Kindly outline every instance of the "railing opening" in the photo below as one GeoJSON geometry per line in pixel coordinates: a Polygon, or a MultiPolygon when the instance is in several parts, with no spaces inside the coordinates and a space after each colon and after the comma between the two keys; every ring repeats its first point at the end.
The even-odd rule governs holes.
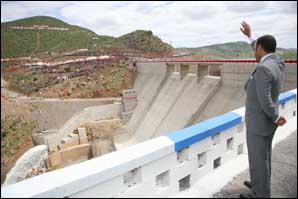
{"type": "Polygon", "coordinates": [[[211,138],[213,143],[213,147],[214,146],[220,143],[220,133],[219,133],[215,135],[214,134],[211,138]]]}
{"type": "Polygon", "coordinates": [[[205,167],[205,165],[207,161],[207,155],[206,151],[203,152],[197,155],[198,159],[198,168],[202,168],[204,165],[205,167]]]}
{"type": "Polygon", "coordinates": [[[187,175],[187,176],[183,178],[180,180],[179,181],[179,190],[180,192],[186,190],[190,188],[190,175],[187,175]]]}
{"type": "Polygon", "coordinates": [[[229,138],[227,141],[227,151],[232,151],[233,150],[234,140],[233,138],[229,138]]]}
{"type": "Polygon", "coordinates": [[[169,171],[166,171],[162,173],[157,176],[156,177],[156,186],[159,188],[164,188],[169,186],[170,182],[169,175],[169,171]]]}
{"type": "Polygon", "coordinates": [[[133,186],[137,184],[141,183],[141,168],[136,168],[124,174],[123,179],[124,184],[129,187],[133,186]]]}
{"type": "Polygon", "coordinates": [[[180,163],[182,163],[189,160],[189,147],[187,147],[177,152],[177,161],[180,163]]]}
{"type": "Polygon", "coordinates": [[[238,155],[243,154],[243,146],[245,145],[241,144],[239,145],[238,146],[238,155]]]}
{"type": "Polygon", "coordinates": [[[217,169],[220,165],[221,167],[221,157],[220,157],[216,159],[215,159],[213,163],[213,169],[217,169]]]}

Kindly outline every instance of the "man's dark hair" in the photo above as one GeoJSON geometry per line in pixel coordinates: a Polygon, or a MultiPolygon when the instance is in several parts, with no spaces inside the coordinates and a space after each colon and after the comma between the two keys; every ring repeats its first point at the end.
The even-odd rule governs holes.
{"type": "Polygon", "coordinates": [[[251,47],[254,51],[256,46],[255,45],[257,40],[253,40],[251,44],[251,47]]]}
{"type": "Polygon", "coordinates": [[[261,45],[265,52],[270,53],[274,53],[276,50],[276,41],[274,37],[270,35],[265,35],[261,37],[260,36],[257,40],[257,42],[256,46],[261,45]]]}

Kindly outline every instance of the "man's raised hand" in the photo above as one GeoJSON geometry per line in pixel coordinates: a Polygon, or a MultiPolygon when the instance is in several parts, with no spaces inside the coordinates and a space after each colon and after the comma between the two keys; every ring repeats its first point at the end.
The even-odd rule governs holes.
{"type": "Polygon", "coordinates": [[[240,29],[243,34],[250,38],[251,36],[251,30],[249,24],[248,24],[244,21],[241,23],[242,27],[240,29]]]}

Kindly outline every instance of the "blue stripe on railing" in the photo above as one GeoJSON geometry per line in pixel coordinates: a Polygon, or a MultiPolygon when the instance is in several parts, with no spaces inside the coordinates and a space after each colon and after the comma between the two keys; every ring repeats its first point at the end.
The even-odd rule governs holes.
{"type": "Polygon", "coordinates": [[[225,114],[206,120],[195,125],[182,129],[166,135],[169,138],[174,142],[175,146],[175,151],[178,151],[192,144],[202,140],[208,137],[216,134],[224,130],[232,127],[240,123],[241,123],[241,117],[238,113],[230,112],[225,114]]]}
{"type": "Polygon", "coordinates": [[[288,91],[288,92],[281,93],[279,96],[279,104],[282,104],[294,98],[294,100],[297,96],[297,94],[293,92],[288,91]]]}

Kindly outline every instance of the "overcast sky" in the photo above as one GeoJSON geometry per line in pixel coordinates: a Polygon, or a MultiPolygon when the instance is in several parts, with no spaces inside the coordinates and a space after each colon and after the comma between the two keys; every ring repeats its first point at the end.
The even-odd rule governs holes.
{"type": "Polygon", "coordinates": [[[207,2],[163,1],[135,2],[131,1],[127,2],[123,1],[95,2],[79,2],[73,1],[65,2],[61,1],[35,2],[24,1],[14,2],[6,2],[1,1],[1,22],[5,22],[33,16],[41,15],[52,16],[73,25],[78,25],[89,29],[100,35],[120,36],[138,29],[150,30],[164,41],[169,43],[176,47],[196,47],[214,44],[237,41],[247,41],[240,31],[240,23],[244,20],[250,23],[254,38],[267,34],[271,34],[276,37],[278,47],[287,48],[297,48],[297,1],[273,1],[259,1],[217,2],[213,1],[207,2]]]}

